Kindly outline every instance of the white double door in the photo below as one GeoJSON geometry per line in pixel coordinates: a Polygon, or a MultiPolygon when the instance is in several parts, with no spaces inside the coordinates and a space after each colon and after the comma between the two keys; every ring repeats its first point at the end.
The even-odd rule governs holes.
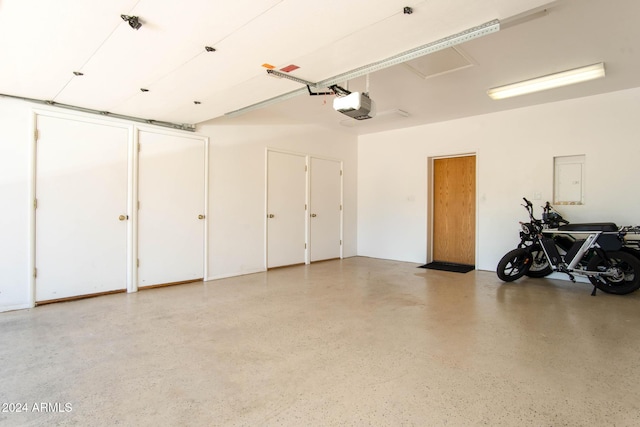
{"type": "Polygon", "coordinates": [[[341,257],[341,203],[342,183],[341,162],[298,154],[268,151],[267,156],[267,267],[271,268],[337,258],[341,257]]]}
{"type": "Polygon", "coordinates": [[[144,284],[184,281],[203,277],[204,253],[204,221],[197,218],[204,213],[204,141],[138,131],[141,148],[137,170],[134,166],[134,145],[130,126],[79,120],[39,114],[36,119],[37,130],[35,180],[35,301],[40,302],[97,294],[136,289],[135,277],[144,284]],[[134,174],[139,178],[139,200],[146,199],[146,205],[142,202],[139,216],[134,198],[134,174]],[[135,269],[139,258],[143,259],[137,275],[135,269]],[[189,209],[189,218],[183,212],[189,209]]]}

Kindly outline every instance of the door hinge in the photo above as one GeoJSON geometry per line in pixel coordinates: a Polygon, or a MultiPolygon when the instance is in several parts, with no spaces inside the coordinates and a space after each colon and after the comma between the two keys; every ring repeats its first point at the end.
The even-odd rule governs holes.
{"type": "Polygon", "coordinates": [[[138,268],[140,265],[140,261],[138,258],[136,263],[137,265],[138,268]]]}
{"type": "Polygon", "coordinates": [[[305,172],[309,171],[308,170],[308,166],[306,164],[305,166],[305,172]]]}
{"type": "Polygon", "coordinates": [[[33,277],[36,278],[37,278],[37,268],[34,268],[34,270],[33,277]]]}
{"type": "Polygon", "coordinates": [[[39,139],[39,131],[40,130],[36,129],[34,131],[34,140],[37,142],[39,139]]]}
{"type": "Polygon", "coordinates": [[[342,203],[340,206],[340,209],[342,212],[343,208],[342,203]]]}
{"type": "Polygon", "coordinates": [[[340,170],[340,176],[343,176],[343,172],[344,171],[340,170]]]}
{"type": "Polygon", "coordinates": [[[305,242],[305,249],[307,249],[307,244],[305,242]]]}
{"type": "Polygon", "coordinates": [[[340,240],[340,247],[342,244],[342,240],[340,240]]]}
{"type": "Polygon", "coordinates": [[[37,209],[38,205],[37,199],[34,199],[34,204],[33,202],[34,209],[37,209]]]}
{"type": "Polygon", "coordinates": [[[141,150],[141,145],[138,141],[137,147],[137,151],[140,152],[141,150]]]}
{"type": "Polygon", "coordinates": [[[140,210],[140,201],[138,201],[137,204],[137,210],[140,210]]]}
{"type": "Polygon", "coordinates": [[[306,212],[307,208],[307,204],[305,204],[305,208],[304,208],[306,212]]]}

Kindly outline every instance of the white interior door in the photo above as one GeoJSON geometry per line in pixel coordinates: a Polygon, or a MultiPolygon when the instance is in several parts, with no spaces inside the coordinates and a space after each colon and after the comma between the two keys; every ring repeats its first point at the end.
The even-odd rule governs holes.
{"type": "Polygon", "coordinates": [[[38,139],[36,146],[36,194],[37,202],[36,217],[35,264],[37,269],[36,284],[36,301],[40,302],[126,289],[127,285],[127,237],[128,141],[128,128],[104,125],[39,115],[37,119],[38,139]]]}
{"type": "Polygon", "coordinates": [[[311,158],[310,173],[310,262],[331,259],[340,258],[341,234],[341,162],[316,158],[311,158]]]}
{"type": "Polygon", "coordinates": [[[267,268],[304,263],[305,258],[306,180],[306,161],[305,156],[268,151],[267,168],[267,268]]]}
{"type": "Polygon", "coordinates": [[[144,131],[138,133],[140,146],[139,155],[138,191],[139,208],[138,215],[138,286],[142,287],[203,279],[204,267],[205,185],[205,140],[144,131]]]}

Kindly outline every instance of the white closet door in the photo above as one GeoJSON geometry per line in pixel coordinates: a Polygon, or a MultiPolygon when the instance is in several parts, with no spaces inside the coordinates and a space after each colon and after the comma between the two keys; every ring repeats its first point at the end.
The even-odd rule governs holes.
{"type": "Polygon", "coordinates": [[[144,131],[139,131],[139,158],[138,198],[139,202],[138,223],[138,284],[141,287],[203,279],[204,269],[205,181],[205,140],[144,131]]]}
{"type": "Polygon", "coordinates": [[[310,191],[310,262],[331,259],[340,258],[341,238],[341,162],[315,158],[311,158],[310,191]]]}
{"type": "Polygon", "coordinates": [[[36,219],[36,298],[38,302],[126,289],[127,285],[127,247],[128,129],[124,128],[45,116],[37,116],[37,126],[39,137],[36,146],[36,196],[37,200],[36,219]]]}
{"type": "Polygon", "coordinates": [[[306,161],[305,156],[269,151],[267,163],[267,268],[304,263],[305,259],[305,221],[306,213],[305,209],[306,189],[306,161]]]}

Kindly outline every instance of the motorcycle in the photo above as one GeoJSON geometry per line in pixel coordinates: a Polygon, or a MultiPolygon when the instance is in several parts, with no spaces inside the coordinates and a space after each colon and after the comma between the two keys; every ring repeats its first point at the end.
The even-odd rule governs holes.
{"type": "Polygon", "coordinates": [[[566,273],[575,284],[575,276],[587,277],[594,286],[592,295],[596,294],[597,289],[613,294],[628,294],[640,288],[640,250],[633,247],[638,241],[627,242],[624,237],[630,232],[639,232],[637,227],[619,227],[613,223],[595,223],[571,224],[552,208],[548,201],[543,208],[542,220],[536,219],[533,214],[533,204],[523,197],[530,221],[521,223],[520,242],[517,248],[504,255],[497,265],[497,276],[505,282],[515,281],[525,275],[534,278],[544,277],[554,272],[566,273]]]}

